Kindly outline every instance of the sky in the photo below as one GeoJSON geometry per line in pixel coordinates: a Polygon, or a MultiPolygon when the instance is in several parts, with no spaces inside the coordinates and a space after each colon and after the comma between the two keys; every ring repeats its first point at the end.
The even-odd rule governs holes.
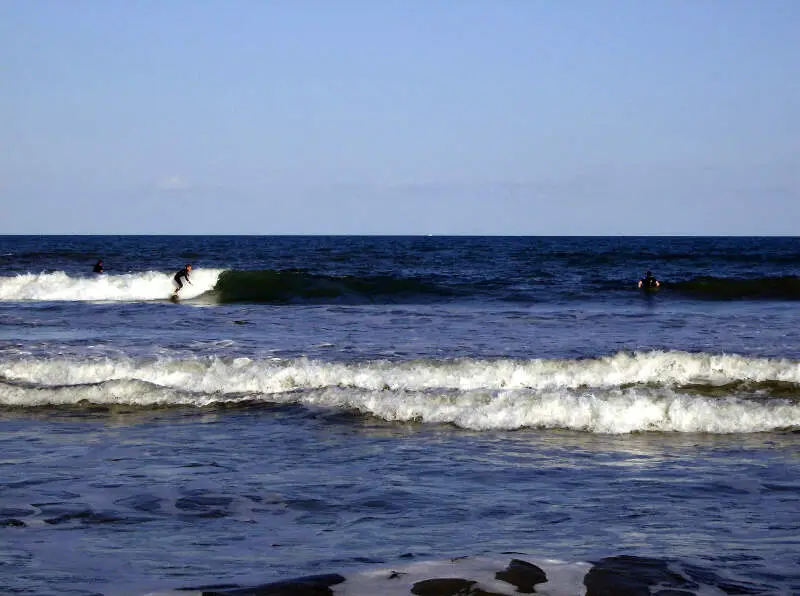
{"type": "Polygon", "coordinates": [[[783,0],[1,0],[0,5],[0,234],[383,234],[540,235],[800,235],[800,1],[783,0]]]}

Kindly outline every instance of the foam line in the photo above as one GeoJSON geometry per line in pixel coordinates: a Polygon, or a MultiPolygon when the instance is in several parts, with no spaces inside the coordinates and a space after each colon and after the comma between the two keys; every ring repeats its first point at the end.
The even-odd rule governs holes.
{"type": "Polygon", "coordinates": [[[653,352],[584,360],[482,360],[337,363],[306,360],[252,360],[247,358],[157,359],[106,358],[74,361],[65,359],[21,359],[0,362],[0,405],[20,407],[74,405],[81,402],[134,405],[144,407],[167,405],[200,407],[246,400],[276,403],[298,403],[315,408],[353,410],[391,421],[441,423],[477,430],[532,428],[559,428],[601,433],[626,433],[639,431],[745,433],[800,427],[800,401],[786,397],[785,383],[800,385],[800,367],[794,361],[676,352],[653,352]],[[769,389],[775,381],[782,383],[773,395],[769,389]],[[703,393],[698,387],[714,388],[703,393]]]}

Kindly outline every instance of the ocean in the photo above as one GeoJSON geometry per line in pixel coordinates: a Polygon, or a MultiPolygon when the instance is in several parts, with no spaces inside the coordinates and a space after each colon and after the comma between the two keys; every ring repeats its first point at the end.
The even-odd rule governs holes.
{"type": "Polygon", "coordinates": [[[0,236],[0,594],[53,595],[466,595],[531,593],[561,595],[800,595],[800,238],[596,237],[0,236]],[[194,267],[177,303],[170,302],[174,274],[188,262],[194,267]],[[657,291],[642,292],[636,282],[649,269],[663,282],[657,291]],[[91,273],[97,259],[104,259],[105,274],[91,273]]]}

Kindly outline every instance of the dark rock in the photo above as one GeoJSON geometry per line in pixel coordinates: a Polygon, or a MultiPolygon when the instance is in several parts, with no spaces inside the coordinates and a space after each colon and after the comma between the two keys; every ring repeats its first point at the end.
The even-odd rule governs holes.
{"type": "Polygon", "coordinates": [[[470,589],[477,582],[458,578],[442,578],[440,579],[432,579],[420,581],[413,585],[411,592],[418,596],[458,596],[470,594],[470,589]]]}
{"type": "Polygon", "coordinates": [[[420,596],[504,596],[501,594],[489,592],[482,589],[473,587],[476,583],[475,581],[458,578],[437,578],[418,582],[412,586],[411,593],[420,596]]]}
{"type": "Polygon", "coordinates": [[[698,588],[697,584],[670,570],[666,562],[662,560],[629,556],[619,556],[604,559],[596,563],[584,578],[584,583],[587,589],[586,596],[651,596],[650,587],[659,586],[665,588],[691,589],[698,588]]]}
{"type": "Polygon", "coordinates": [[[548,582],[546,574],[542,569],[535,565],[525,561],[517,559],[512,559],[506,569],[495,574],[495,578],[515,586],[520,593],[534,593],[536,584],[548,582]]]}

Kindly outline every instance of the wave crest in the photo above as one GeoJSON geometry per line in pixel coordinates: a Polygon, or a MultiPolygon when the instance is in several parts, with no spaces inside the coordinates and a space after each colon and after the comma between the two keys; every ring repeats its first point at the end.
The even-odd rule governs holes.
{"type": "Polygon", "coordinates": [[[704,432],[755,432],[800,427],[800,366],[799,362],[726,355],[651,352],[638,354],[623,354],[588,360],[478,360],[387,362],[334,363],[308,360],[194,359],[187,360],[110,358],[80,361],[53,359],[5,361],[1,365],[0,405],[15,407],[75,405],[81,402],[143,406],[205,406],[246,401],[291,404],[356,411],[393,421],[415,421],[450,424],[472,429],[562,428],[588,432],[623,433],[642,431],[704,432]]]}
{"type": "MultiPolygon", "coordinates": [[[[70,276],[63,272],[32,274],[25,274],[9,277],[0,277],[0,301],[151,301],[168,299],[174,288],[173,274],[151,271],[116,275],[105,274],[88,277],[70,276]]],[[[186,284],[181,292],[181,298],[194,298],[211,291],[214,287],[222,270],[208,269],[194,269],[191,275],[192,285],[186,284]]]]}

